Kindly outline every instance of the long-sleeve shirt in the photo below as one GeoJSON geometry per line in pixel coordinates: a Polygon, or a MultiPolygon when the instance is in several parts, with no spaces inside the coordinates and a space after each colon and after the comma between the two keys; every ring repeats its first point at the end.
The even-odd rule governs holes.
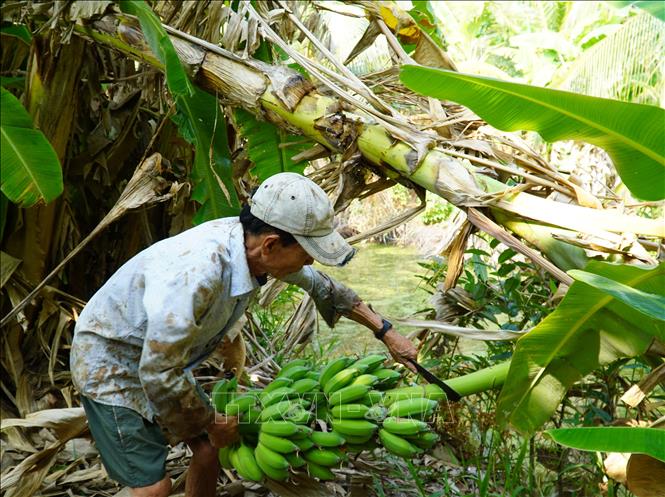
{"type": "MultiPolygon", "coordinates": [[[[238,218],[226,218],[208,222],[156,243],[139,253],[118,269],[87,303],[76,323],[70,361],[73,382],[82,394],[100,403],[130,408],[149,420],[155,419],[169,434],[172,440],[188,438],[200,434],[213,419],[213,409],[197,392],[192,370],[213,352],[225,334],[243,314],[260,285],[250,272],[246,258],[243,230],[238,218]]],[[[309,266],[283,280],[301,287],[311,295],[325,320],[331,325],[342,315],[346,315],[359,300],[354,292],[309,266]]]]}

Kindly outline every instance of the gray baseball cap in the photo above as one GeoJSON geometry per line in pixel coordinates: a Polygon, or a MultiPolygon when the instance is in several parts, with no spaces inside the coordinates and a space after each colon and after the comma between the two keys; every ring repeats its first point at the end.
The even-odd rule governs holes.
{"type": "Polygon", "coordinates": [[[270,225],[292,234],[306,252],[317,261],[327,266],[340,266],[346,264],[356,252],[333,227],[334,213],[332,205],[326,193],[311,180],[299,174],[286,172],[273,175],[262,183],[250,201],[250,213],[270,225]]]}

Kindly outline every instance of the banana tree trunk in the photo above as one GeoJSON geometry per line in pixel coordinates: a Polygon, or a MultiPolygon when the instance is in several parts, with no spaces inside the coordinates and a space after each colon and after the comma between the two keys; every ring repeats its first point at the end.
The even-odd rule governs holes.
{"type": "MultiPolygon", "coordinates": [[[[195,84],[231,105],[240,106],[292,132],[303,134],[339,154],[355,146],[366,162],[380,169],[389,177],[402,176],[460,207],[489,207],[504,215],[496,216],[500,224],[510,230],[512,223],[529,219],[551,226],[593,235],[612,242],[619,242],[620,232],[659,237],[665,237],[665,227],[655,220],[623,215],[613,211],[587,208],[553,201],[517,191],[482,173],[469,163],[447,154],[444,149],[435,148],[424,153],[417,152],[412,145],[422,137],[414,136],[411,143],[395,137],[395,133],[380,124],[373,124],[335,98],[320,94],[297,72],[281,65],[269,65],[250,58],[246,59],[180,32],[169,36],[183,64],[190,70],[195,84]]],[[[76,33],[121,51],[129,56],[163,69],[148,48],[139,29],[123,23],[118,17],[110,15],[86,27],[76,26],[76,33]]],[[[542,244],[538,247],[547,254],[552,251],[552,260],[562,260],[554,253],[562,250],[561,244],[542,244]]],[[[568,270],[571,264],[561,264],[568,270]]]]}

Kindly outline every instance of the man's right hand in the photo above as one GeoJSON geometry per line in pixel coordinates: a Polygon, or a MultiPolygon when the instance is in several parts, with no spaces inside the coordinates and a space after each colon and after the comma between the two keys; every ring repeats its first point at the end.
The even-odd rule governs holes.
{"type": "Polygon", "coordinates": [[[238,418],[234,416],[227,416],[217,413],[215,415],[215,421],[208,426],[207,429],[208,436],[211,443],[215,448],[222,448],[231,445],[240,439],[238,424],[238,418]]]}

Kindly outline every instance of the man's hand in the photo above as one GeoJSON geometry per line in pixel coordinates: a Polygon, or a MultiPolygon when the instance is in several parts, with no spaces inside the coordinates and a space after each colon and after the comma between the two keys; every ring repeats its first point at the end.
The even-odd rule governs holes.
{"type": "Polygon", "coordinates": [[[417,360],[417,350],[411,341],[391,328],[391,329],[387,331],[382,340],[385,344],[393,358],[398,362],[402,364],[410,370],[415,373],[417,372],[414,366],[409,361],[408,359],[417,360]]]}
{"type": "Polygon", "coordinates": [[[238,418],[234,416],[226,416],[222,414],[216,413],[214,422],[207,426],[208,437],[212,445],[216,448],[222,448],[230,445],[239,440],[238,418]]]}

